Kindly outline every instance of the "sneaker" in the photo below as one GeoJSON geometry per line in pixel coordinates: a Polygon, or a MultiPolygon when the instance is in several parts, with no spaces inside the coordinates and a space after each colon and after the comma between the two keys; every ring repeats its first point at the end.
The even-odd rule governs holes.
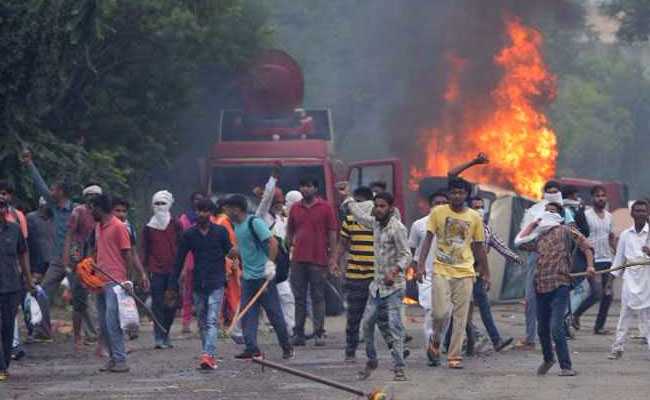
{"type": "Polygon", "coordinates": [[[534,351],[535,349],[535,343],[531,343],[527,341],[524,339],[520,339],[514,344],[514,348],[521,351],[534,351]]]}
{"type": "Polygon", "coordinates": [[[581,327],[580,320],[580,318],[576,316],[573,316],[571,323],[571,326],[577,331],[579,331],[581,327]]]}
{"type": "Polygon", "coordinates": [[[117,373],[125,373],[130,371],[129,367],[125,361],[121,361],[123,362],[115,362],[111,368],[109,370],[110,372],[117,373]]]}
{"type": "Polygon", "coordinates": [[[100,367],[99,370],[101,372],[105,372],[109,371],[115,366],[115,362],[111,359],[110,359],[103,365],[105,366],[100,367]]]}
{"type": "Polygon", "coordinates": [[[244,360],[249,360],[253,358],[256,358],[261,357],[261,352],[257,351],[258,352],[253,352],[246,350],[243,351],[243,352],[239,354],[234,356],[235,359],[244,360]]]}
{"type": "Polygon", "coordinates": [[[291,360],[295,358],[295,352],[292,346],[289,346],[283,350],[283,353],[282,358],[285,360],[291,360]]]}
{"type": "Polygon", "coordinates": [[[213,370],[217,369],[217,364],[214,357],[209,355],[205,353],[200,356],[199,365],[202,370],[213,370]]]}
{"type": "Polygon", "coordinates": [[[396,368],[394,372],[394,378],[393,380],[397,382],[403,382],[408,381],[408,377],[406,375],[403,368],[396,368]]]}
{"type": "Polygon", "coordinates": [[[514,341],[514,338],[510,337],[509,337],[504,340],[505,339],[500,339],[499,342],[494,345],[494,348],[496,352],[500,352],[506,348],[508,346],[514,341]]]}
{"type": "Polygon", "coordinates": [[[246,344],[245,343],[245,341],[243,335],[231,335],[231,338],[235,344],[240,345],[246,344]]]}
{"type": "Polygon", "coordinates": [[[372,372],[378,368],[378,361],[376,360],[368,360],[364,369],[364,370],[359,372],[358,375],[358,379],[361,380],[365,380],[369,378],[371,376],[372,372]]]}
{"type": "Polygon", "coordinates": [[[619,350],[615,351],[613,351],[608,355],[608,359],[611,360],[616,360],[621,359],[623,355],[623,351],[619,350]]]}
{"type": "Polygon", "coordinates": [[[15,361],[19,361],[25,357],[26,356],[26,352],[22,349],[17,350],[11,352],[11,359],[15,361]]]}
{"type": "Polygon", "coordinates": [[[426,353],[428,361],[428,365],[432,367],[437,367],[441,365],[440,358],[440,351],[439,347],[435,343],[431,343],[428,347],[426,353]]]}
{"type": "Polygon", "coordinates": [[[317,347],[323,347],[327,344],[326,343],[322,336],[315,336],[315,341],[314,345],[317,347]]]}
{"type": "Polygon", "coordinates": [[[293,347],[304,346],[306,345],[306,339],[304,335],[297,335],[293,338],[292,343],[293,347]]]}
{"type": "Polygon", "coordinates": [[[555,361],[552,361],[548,362],[544,361],[538,368],[537,371],[537,375],[540,376],[546,375],[546,374],[552,367],[555,363],[555,361]]]}
{"type": "Polygon", "coordinates": [[[577,375],[577,373],[575,370],[569,369],[562,369],[558,376],[563,377],[573,377],[577,375]]]}

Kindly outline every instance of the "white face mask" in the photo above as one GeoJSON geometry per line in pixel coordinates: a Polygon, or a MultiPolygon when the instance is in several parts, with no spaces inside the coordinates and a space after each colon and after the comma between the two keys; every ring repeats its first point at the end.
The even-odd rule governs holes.
{"type": "Polygon", "coordinates": [[[554,203],[563,204],[563,200],[561,192],[556,192],[558,193],[544,193],[543,197],[546,201],[550,203],[554,203]]]}

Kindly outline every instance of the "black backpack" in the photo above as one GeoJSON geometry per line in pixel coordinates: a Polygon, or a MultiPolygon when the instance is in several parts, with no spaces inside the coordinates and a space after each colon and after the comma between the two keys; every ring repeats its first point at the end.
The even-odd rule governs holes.
{"type": "MultiPolygon", "coordinates": [[[[278,243],[278,252],[275,260],[276,270],[275,282],[280,283],[286,281],[289,275],[290,261],[288,249],[287,249],[283,240],[280,237],[273,235],[278,243]]],[[[256,232],[253,225],[253,220],[258,217],[253,216],[248,221],[248,227],[256,243],[256,245],[263,249],[263,244],[256,232]]]]}

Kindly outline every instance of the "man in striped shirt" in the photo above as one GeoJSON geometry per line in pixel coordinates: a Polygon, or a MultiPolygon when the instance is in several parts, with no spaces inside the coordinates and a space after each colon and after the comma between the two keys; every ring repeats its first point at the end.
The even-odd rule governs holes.
{"type": "MultiPolygon", "coordinates": [[[[360,325],[369,295],[369,286],[374,276],[373,230],[358,223],[352,214],[348,214],[343,221],[340,234],[341,239],[339,243],[338,254],[339,265],[343,265],[343,256],[347,253],[347,267],[345,272],[347,299],[346,345],[345,356],[346,361],[355,361],[355,354],[358,346],[360,325]]],[[[369,213],[373,206],[373,192],[367,187],[359,187],[354,191],[353,196],[356,202],[369,213]]]]}

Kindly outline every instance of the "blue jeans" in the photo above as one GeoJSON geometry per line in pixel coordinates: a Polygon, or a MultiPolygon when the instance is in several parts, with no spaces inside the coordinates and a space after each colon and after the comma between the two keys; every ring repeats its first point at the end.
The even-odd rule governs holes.
{"type": "MultiPolygon", "coordinates": [[[[289,338],[283,314],[277,289],[272,281],[264,292],[244,316],[241,321],[246,348],[246,351],[259,354],[260,350],[257,343],[257,336],[260,306],[263,308],[276,334],[281,347],[284,349],[290,349],[289,338]]],[[[242,280],[241,310],[243,309],[264,283],[266,279],[259,279],[255,280],[242,280]]]]}
{"type": "Polygon", "coordinates": [[[494,322],[490,304],[486,290],[482,280],[479,278],[475,283],[473,287],[473,298],[474,302],[479,309],[481,319],[492,342],[496,347],[501,341],[500,334],[494,322]]]}
{"type": "Polygon", "coordinates": [[[551,342],[551,337],[555,345],[555,350],[561,369],[571,369],[571,361],[566,336],[564,321],[566,314],[569,301],[569,286],[561,286],[550,292],[537,294],[537,308],[538,330],[539,337],[545,362],[550,362],[554,361],[553,346],[551,342]]]}
{"type": "Polygon", "coordinates": [[[527,261],[527,269],[525,293],[526,304],[525,309],[526,337],[526,342],[533,345],[536,341],[536,336],[537,332],[536,328],[537,316],[536,299],[535,280],[535,276],[537,261],[537,253],[531,253],[528,254],[527,261]]]}
{"type": "Polygon", "coordinates": [[[109,353],[110,359],[116,362],[125,362],[127,358],[124,341],[124,335],[120,325],[118,304],[117,297],[113,289],[116,285],[112,283],[107,283],[102,290],[97,296],[97,307],[99,327],[102,333],[102,339],[109,353]]]}
{"type": "Polygon", "coordinates": [[[366,353],[369,360],[377,360],[377,353],[374,339],[375,327],[377,324],[385,338],[392,338],[392,343],[391,353],[395,368],[403,368],[405,364],[403,356],[404,348],[405,329],[401,319],[401,309],[403,305],[402,301],[404,296],[404,292],[400,290],[386,297],[369,297],[366,306],[364,314],[363,326],[366,345],[366,353]],[[377,323],[381,319],[388,320],[388,325],[377,323]]]}
{"type": "Polygon", "coordinates": [[[195,310],[200,331],[203,353],[213,357],[216,355],[216,347],[218,332],[219,313],[223,302],[224,287],[207,292],[203,291],[194,291],[193,296],[195,310]]]}

